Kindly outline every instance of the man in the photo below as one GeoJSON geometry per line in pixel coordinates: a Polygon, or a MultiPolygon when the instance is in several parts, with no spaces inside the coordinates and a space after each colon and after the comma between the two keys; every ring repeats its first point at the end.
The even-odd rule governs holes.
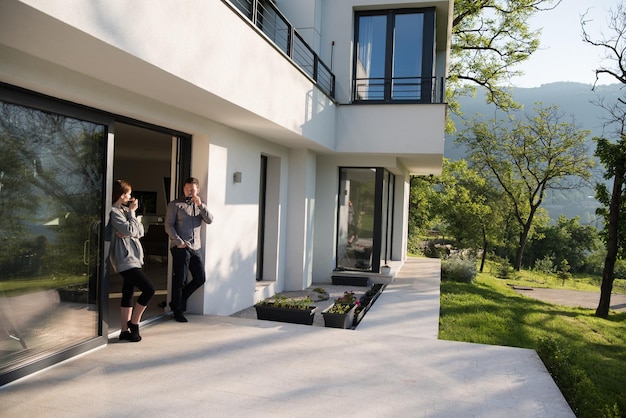
{"type": "Polygon", "coordinates": [[[174,319],[179,322],[188,322],[183,313],[186,309],[187,300],[193,292],[203,285],[206,280],[204,264],[199,252],[201,248],[200,232],[203,221],[210,225],[213,220],[213,216],[198,195],[200,190],[199,181],[192,177],[185,181],[183,190],[184,196],[170,202],[167,207],[165,221],[165,229],[170,239],[170,249],[173,259],[172,292],[170,306],[174,314],[174,319]],[[192,280],[187,283],[187,272],[191,272],[192,280]]]}

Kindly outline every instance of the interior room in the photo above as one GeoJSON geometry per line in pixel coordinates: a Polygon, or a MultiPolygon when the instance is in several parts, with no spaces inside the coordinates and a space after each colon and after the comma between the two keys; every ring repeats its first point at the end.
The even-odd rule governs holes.
{"type": "MultiPolygon", "coordinates": [[[[164,230],[164,220],[167,203],[170,199],[170,190],[172,151],[172,144],[175,139],[170,135],[130,124],[115,123],[115,137],[113,179],[124,179],[132,185],[132,195],[140,201],[137,213],[144,227],[145,235],[141,240],[144,248],[145,256],[144,271],[154,284],[156,291],[143,316],[143,321],[164,313],[166,304],[168,284],[168,238],[164,230]]],[[[120,328],[119,320],[122,277],[111,272],[109,287],[109,330],[113,331],[120,328]]]]}

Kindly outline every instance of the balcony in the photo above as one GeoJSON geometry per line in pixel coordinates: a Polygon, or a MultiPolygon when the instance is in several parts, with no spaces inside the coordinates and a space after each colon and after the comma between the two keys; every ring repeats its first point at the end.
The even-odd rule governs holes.
{"type": "Polygon", "coordinates": [[[412,103],[441,104],[445,102],[445,86],[444,77],[397,77],[393,78],[356,78],[354,81],[352,103],[412,103]]]}
{"type": "Polygon", "coordinates": [[[272,2],[265,0],[228,0],[237,10],[255,26],[280,50],[285,54],[306,74],[312,79],[319,89],[332,99],[335,94],[335,77],[328,67],[302,38],[272,2]]]}

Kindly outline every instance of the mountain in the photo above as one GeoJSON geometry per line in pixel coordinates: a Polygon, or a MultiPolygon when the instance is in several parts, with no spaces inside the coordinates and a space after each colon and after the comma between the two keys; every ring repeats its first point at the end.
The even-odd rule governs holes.
{"type": "MultiPolygon", "coordinates": [[[[626,94],[622,89],[623,84],[601,85],[592,90],[592,85],[572,82],[555,82],[535,88],[515,88],[512,93],[514,100],[523,105],[524,112],[532,112],[537,102],[545,106],[556,105],[567,117],[573,117],[574,123],[582,129],[591,130],[588,140],[589,155],[592,156],[595,149],[595,143],[591,139],[596,136],[603,136],[603,126],[606,116],[605,111],[593,102],[603,99],[608,103],[616,103],[618,96],[623,98],[626,94]]],[[[557,219],[561,213],[569,218],[579,215],[583,224],[592,223],[601,229],[601,224],[597,223],[595,212],[598,203],[593,197],[595,193],[592,186],[584,189],[568,191],[564,193],[551,193],[541,206],[549,212],[551,220],[557,219]]],[[[491,119],[505,116],[502,111],[496,111],[495,106],[486,104],[484,91],[480,92],[474,97],[464,97],[459,100],[463,118],[469,120],[473,117],[484,119],[491,119]]],[[[452,161],[465,158],[467,154],[464,148],[455,143],[456,135],[446,135],[444,151],[444,156],[452,161]]],[[[464,130],[463,121],[457,116],[452,116],[458,133],[464,130]]],[[[603,181],[601,175],[604,168],[598,164],[593,183],[603,181]]]]}

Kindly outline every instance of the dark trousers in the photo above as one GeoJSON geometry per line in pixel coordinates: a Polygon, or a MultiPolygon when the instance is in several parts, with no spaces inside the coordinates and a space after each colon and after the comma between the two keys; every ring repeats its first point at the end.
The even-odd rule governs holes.
{"type": "Polygon", "coordinates": [[[122,272],[120,273],[123,278],[121,307],[132,307],[132,300],[135,286],[142,292],[136,302],[146,307],[149,301],[155,293],[155,289],[153,285],[141,268],[133,268],[122,272]]]}
{"type": "Polygon", "coordinates": [[[188,248],[171,247],[173,263],[172,292],[170,306],[173,311],[185,311],[187,300],[193,292],[202,286],[206,280],[203,261],[196,251],[188,248]],[[187,275],[189,271],[192,277],[191,281],[187,282],[187,275]]]}

